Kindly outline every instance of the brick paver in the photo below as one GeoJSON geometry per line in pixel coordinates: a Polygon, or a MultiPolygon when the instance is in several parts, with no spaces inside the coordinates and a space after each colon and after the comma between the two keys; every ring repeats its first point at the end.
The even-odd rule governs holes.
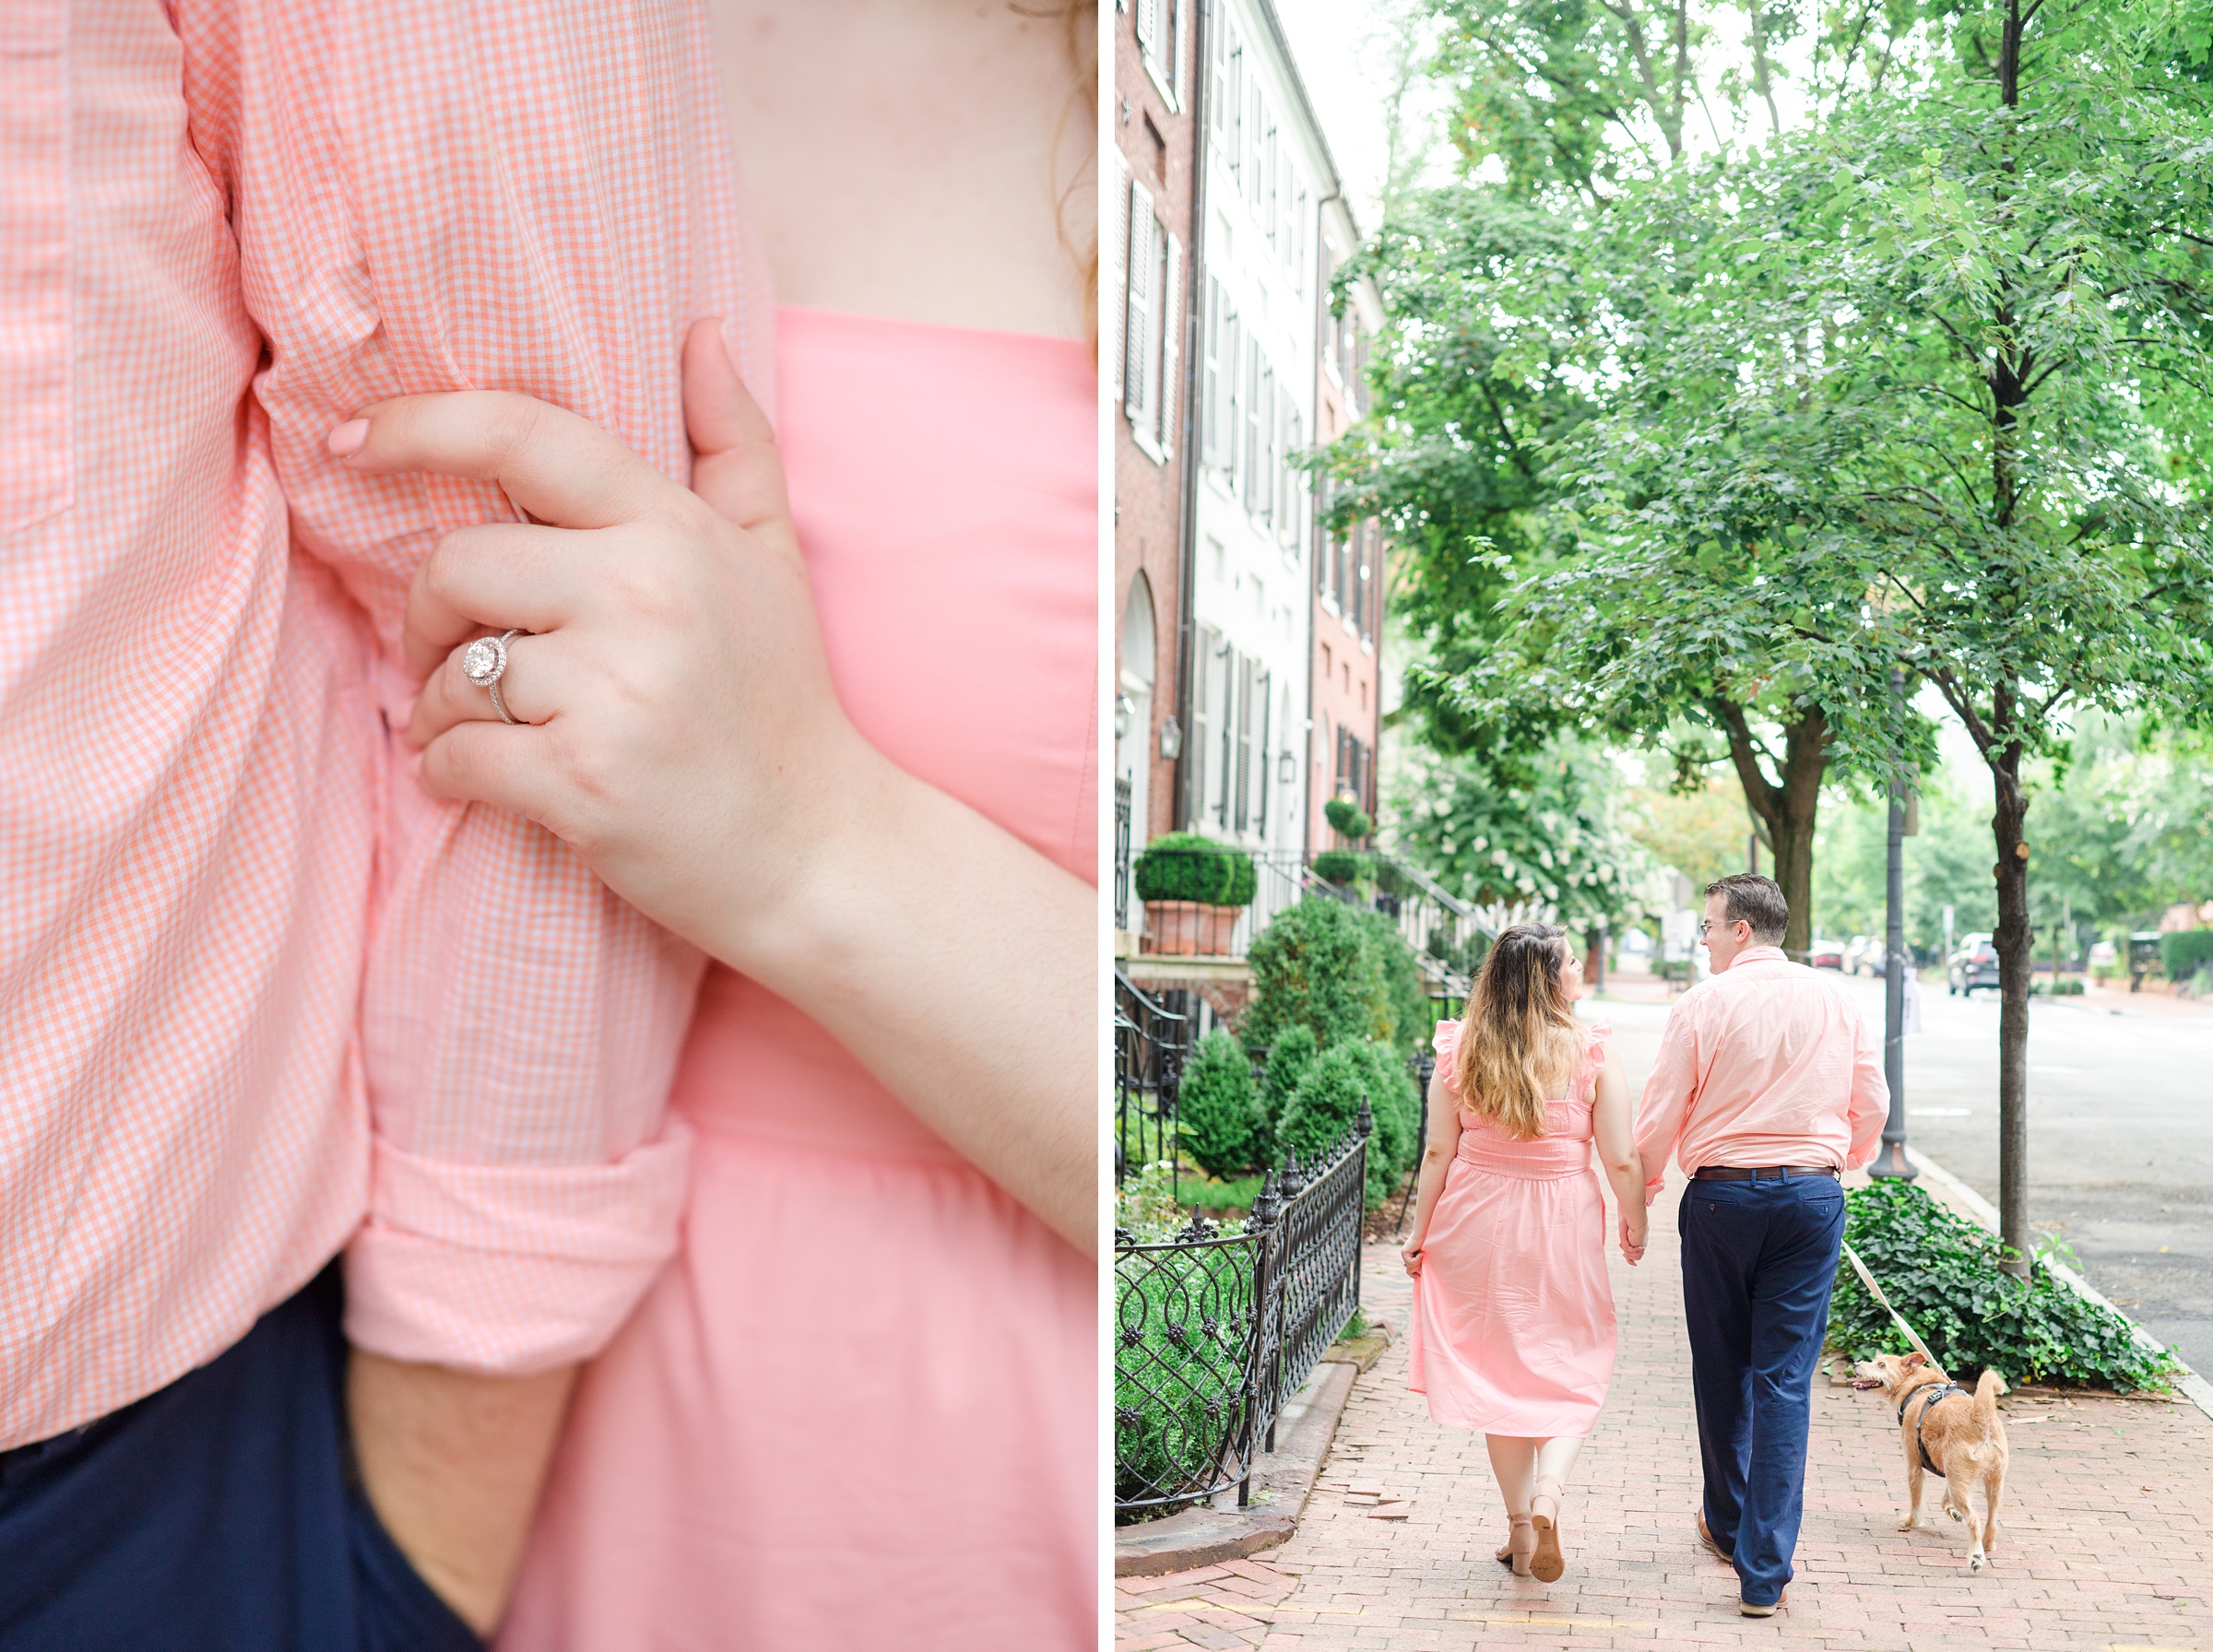
{"type": "MultiPolygon", "coordinates": [[[[1456,1652],[1466,1647],[1792,1646],[1865,1649],[2082,1646],[2128,1652],[2213,1646],[2213,1422],[2186,1404],[2008,1398],[2011,1463],[1994,1570],[1969,1574],[1961,1529],[1936,1511],[1937,1486],[1923,1500],[1935,1523],[1910,1535],[1896,1531],[1904,1482],[1894,1423],[1881,1398],[1818,1382],[1814,1399],[1806,1511],[1788,1607],[1771,1621],[1739,1617],[1734,1574],[1698,1548],[1690,1528],[1698,1499],[1696,1446],[1671,1193],[1655,1213],[1651,1253],[1635,1271],[1611,1258],[1623,1333],[1614,1390],[1562,1512],[1569,1570],[1555,1586],[1512,1576],[1491,1558],[1506,1529],[1480,1436],[1431,1424],[1421,1398],[1406,1392],[1403,1335],[1355,1387],[1319,1486],[1291,1542],[1254,1559],[1164,1576],[1118,1580],[1117,1646],[1122,1649],[1260,1646],[1273,1652],[1456,1652]]],[[[1369,1306],[1402,1334],[1410,1292],[1392,1249],[1375,1247],[1365,1268],[1369,1306]]]]}

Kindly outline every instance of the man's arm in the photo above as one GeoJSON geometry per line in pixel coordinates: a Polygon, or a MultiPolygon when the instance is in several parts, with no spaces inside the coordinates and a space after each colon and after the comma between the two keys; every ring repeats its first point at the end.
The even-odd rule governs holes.
{"type": "Polygon", "coordinates": [[[1855,1006],[1847,1006],[1853,1030],[1852,1071],[1848,1120],[1851,1146],[1845,1167],[1854,1169],[1871,1162],[1878,1151],[1881,1133],[1888,1116],[1889,1094],[1874,1040],[1855,1006]]]}
{"type": "Polygon", "coordinates": [[[1663,1186],[1665,1167],[1679,1140],[1697,1087],[1697,1053],[1695,1033],[1684,1002],[1679,1001],[1672,1009],[1663,1028],[1659,1052],[1643,1091],[1636,1130],[1636,1143],[1645,1180],[1648,1205],[1663,1186]]]}

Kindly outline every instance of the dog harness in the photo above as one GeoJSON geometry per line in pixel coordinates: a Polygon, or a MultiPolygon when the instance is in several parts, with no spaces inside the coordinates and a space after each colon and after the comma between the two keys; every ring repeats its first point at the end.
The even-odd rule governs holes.
{"type": "Polygon", "coordinates": [[[1915,1422],[1915,1442],[1924,1469],[1944,1477],[1944,1470],[1932,1460],[1927,1451],[1923,1433],[1928,1414],[1939,1401],[1950,1396],[1967,1394],[1967,1390],[1948,1382],[1939,1384],[1924,1385],[1912,1390],[1901,1400],[1899,1410],[1899,1422],[1903,1426],[1907,1409],[1918,1398],[1923,1400],[1915,1422]]]}

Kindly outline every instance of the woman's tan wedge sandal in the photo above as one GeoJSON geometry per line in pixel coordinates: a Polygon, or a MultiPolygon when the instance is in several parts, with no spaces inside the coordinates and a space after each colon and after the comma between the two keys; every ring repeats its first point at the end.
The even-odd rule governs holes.
{"type": "Polygon", "coordinates": [[[1540,1488],[1532,1500],[1530,1521],[1535,1531],[1536,1548],[1529,1568],[1531,1575],[1546,1583],[1556,1581],[1564,1574],[1565,1564],[1558,1536],[1558,1508],[1561,1491],[1557,1481],[1539,1481],[1540,1488]],[[1541,1489],[1547,1484],[1553,1488],[1549,1493],[1541,1489]]]}

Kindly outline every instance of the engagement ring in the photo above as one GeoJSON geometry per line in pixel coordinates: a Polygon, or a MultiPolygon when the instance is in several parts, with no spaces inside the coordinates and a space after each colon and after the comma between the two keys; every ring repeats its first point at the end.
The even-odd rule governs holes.
{"type": "Polygon", "coordinates": [[[519,630],[509,630],[503,636],[479,638],[469,644],[462,657],[463,673],[469,682],[488,691],[494,708],[504,722],[516,725],[523,721],[511,714],[505,705],[499,685],[509,662],[509,643],[517,636],[530,634],[519,630]]]}

